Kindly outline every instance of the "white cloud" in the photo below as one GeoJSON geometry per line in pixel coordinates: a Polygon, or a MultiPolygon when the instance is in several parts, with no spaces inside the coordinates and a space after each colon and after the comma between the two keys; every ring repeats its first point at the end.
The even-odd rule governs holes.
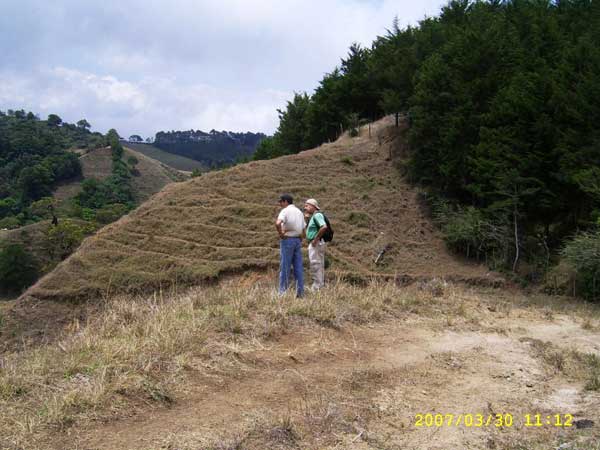
{"type": "Polygon", "coordinates": [[[52,87],[68,86],[72,93],[71,97],[82,98],[95,96],[95,100],[99,102],[108,104],[112,103],[130,108],[137,111],[144,109],[147,103],[147,99],[145,94],[137,85],[130,82],[118,80],[116,77],[110,75],[106,76],[101,76],[63,67],[58,67],[48,71],[48,73],[56,83],[52,87]]]}
{"type": "Polygon", "coordinates": [[[218,88],[201,83],[181,85],[175,78],[146,77],[138,82],[123,81],[111,75],[103,76],[63,67],[58,67],[38,72],[29,78],[0,71],[0,105],[13,105],[38,112],[44,117],[51,113],[58,113],[65,121],[74,122],[84,117],[92,123],[94,129],[104,132],[113,127],[125,136],[134,133],[151,136],[158,130],[184,129],[261,131],[272,133],[276,125],[277,110],[292,94],[288,92],[269,90],[239,92],[234,89],[218,88]]]}
{"type": "Polygon", "coordinates": [[[85,117],[99,131],[114,127],[124,134],[137,133],[147,135],[166,129],[226,129],[273,132],[277,124],[277,108],[282,108],[295,91],[312,91],[325,73],[332,70],[354,40],[368,46],[378,34],[383,34],[397,14],[402,26],[438,13],[440,0],[411,1],[405,0],[164,0],[105,0],[101,2],[22,0],[18,2],[0,2],[0,53],[4,57],[0,72],[0,109],[26,108],[43,114],[56,113],[70,122],[85,117]]]}

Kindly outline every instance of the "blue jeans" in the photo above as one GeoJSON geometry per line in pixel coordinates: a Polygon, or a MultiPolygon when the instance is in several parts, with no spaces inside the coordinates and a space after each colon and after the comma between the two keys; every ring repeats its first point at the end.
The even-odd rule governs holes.
{"type": "Polygon", "coordinates": [[[301,248],[301,238],[288,238],[280,240],[280,262],[279,285],[279,293],[282,294],[287,290],[290,284],[290,274],[292,266],[295,280],[296,280],[296,292],[298,297],[303,297],[304,291],[303,266],[301,248]]]}

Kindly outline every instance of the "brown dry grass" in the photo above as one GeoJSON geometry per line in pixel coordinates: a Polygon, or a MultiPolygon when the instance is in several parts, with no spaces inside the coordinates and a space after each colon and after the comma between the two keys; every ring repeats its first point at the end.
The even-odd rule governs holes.
{"type": "Polygon", "coordinates": [[[78,252],[26,293],[37,298],[65,299],[72,298],[96,298],[108,290],[112,293],[149,291],[176,285],[191,285],[229,273],[238,273],[247,269],[277,266],[278,242],[272,226],[278,209],[275,202],[280,192],[291,192],[299,203],[307,197],[317,197],[329,216],[336,232],[334,241],[328,248],[328,258],[331,264],[330,272],[351,276],[398,275],[408,279],[437,277],[486,280],[497,279],[481,267],[462,263],[449,254],[439,236],[421,209],[417,192],[404,181],[388,158],[390,151],[404,148],[403,129],[395,129],[387,118],[373,126],[373,139],[363,136],[353,139],[346,137],[317,149],[268,161],[253,162],[222,171],[208,173],[190,181],[170,185],[135,211],[86,240],[78,252]],[[389,249],[379,265],[373,263],[377,255],[387,245],[389,249]],[[352,166],[341,161],[344,157],[352,158],[352,166]]]}
{"type": "Polygon", "coordinates": [[[130,156],[137,158],[138,162],[136,166],[137,174],[132,177],[132,187],[135,201],[141,203],[159,191],[168,184],[175,181],[183,181],[188,178],[177,170],[130,148],[125,148],[123,158],[126,162],[130,156]]]}
{"type": "MultiPolygon", "coordinates": [[[[279,298],[272,287],[272,278],[232,280],[217,286],[193,289],[181,295],[158,292],[150,296],[119,296],[104,300],[100,309],[84,323],[74,319],[61,337],[53,344],[28,347],[19,352],[1,355],[0,365],[0,448],[74,448],[63,443],[93,424],[117,422],[133,414],[143,419],[153,411],[173,408],[199,389],[201,399],[231,384],[233,389],[212,401],[217,414],[222,414],[224,400],[233,401],[237,386],[243,385],[263,401],[262,408],[254,409],[234,424],[176,432],[177,424],[165,424],[162,445],[145,445],[139,448],[184,449],[344,448],[403,449],[397,440],[407,438],[393,414],[400,414],[404,422],[409,412],[401,408],[402,403],[385,406],[386,391],[405,384],[412,395],[439,390],[441,396],[451,379],[478,378],[475,364],[483,358],[478,341],[501,322],[516,329],[503,332],[520,335],[519,324],[545,324],[548,308],[562,321],[562,303],[568,306],[571,319],[596,323],[600,318],[598,307],[562,300],[540,307],[548,297],[539,296],[535,301],[517,292],[465,288],[446,283],[424,283],[402,288],[395,283],[374,282],[362,288],[339,281],[302,300],[289,295],[279,298]],[[471,336],[473,350],[457,348],[423,355],[426,364],[409,370],[410,354],[427,349],[427,341],[406,354],[407,360],[400,365],[380,365],[375,357],[379,352],[400,351],[415,338],[400,343],[383,337],[400,324],[412,324],[419,342],[425,330],[471,336]],[[266,374],[287,374],[297,380],[288,404],[272,405],[260,392],[266,374]],[[291,368],[269,353],[288,336],[298,347],[286,354],[291,368]],[[316,336],[331,331],[335,345],[324,343],[316,347],[298,341],[298,335],[316,336]],[[377,323],[385,327],[372,344],[364,341],[377,323]],[[292,366],[313,361],[313,369],[296,372],[292,366]],[[355,358],[368,350],[367,364],[354,365],[355,358]]],[[[542,381],[551,388],[565,378],[593,392],[600,368],[598,357],[583,347],[573,350],[533,337],[519,341],[547,372],[542,381]]],[[[525,434],[516,439],[514,434],[493,436],[496,448],[546,448],[556,437],[535,436],[541,443],[538,447],[525,434]]],[[[424,398],[416,410],[424,413],[434,406],[424,398]]],[[[509,405],[510,412],[531,409],[526,403],[509,405]]],[[[510,363],[498,370],[515,371],[510,363]]],[[[498,380],[483,381],[498,388],[498,380]]],[[[174,415],[189,413],[184,409],[174,415]]]]}
{"type": "MultiPolygon", "coordinates": [[[[428,297],[426,293],[400,291],[393,283],[375,284],[365,289],[343,283],[336,284],[302,301],[291,296],[281,297],[261,283],[250,289],[244,286],[199,288],[183,295],[168,298],[158,294],[148,297],[115,297],[105,302],[100,313],[95,314],[85,325],[73,320],[64,336],[53,345],[26,347],[20,352],[2,355],[0,369],[0,422],[4,424],[0,430],[0,436],[16,448],[25,444],[32,445],[43,430],[63,430],[86,421],[126,415],[129,408],[137,405],[168,404],[185,391],[187,372],[192,369],[208,376],[224,373],[236,377],[236,358],[256,343],[284,335],[293,327],[314,324],[322,327],[339,329],[346,323],[358,324],[376,321],[424,306],[428,297]]],[[[374,374],[357,372],[344,382],[355,388],[374,374]]]]}

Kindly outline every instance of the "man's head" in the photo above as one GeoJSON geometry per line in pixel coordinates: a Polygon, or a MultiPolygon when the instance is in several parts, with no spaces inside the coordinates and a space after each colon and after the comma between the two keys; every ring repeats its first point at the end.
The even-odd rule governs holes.
{"type": "Polygon", "coordinates": [[[289,194],[282,194],[279,198],[279,204],[281,207],[285,207],[289,205],[293,204],[293,197],[289,194]]]}
{"type": "Polygon", "coordinates": [[[304,207],[305,211],[312,215],[315,211],[320,210],[318,203],[316,199],[309,199],[305,201],[304,207]]]}

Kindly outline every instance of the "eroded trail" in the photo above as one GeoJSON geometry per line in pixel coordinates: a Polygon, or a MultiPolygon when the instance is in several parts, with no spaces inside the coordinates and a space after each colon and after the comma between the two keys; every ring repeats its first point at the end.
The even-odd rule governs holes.
{"type": "Polygon", "coordinates": [[[52,436],[43,446],[56,449],[342,449],[554,448],[597,448],[600,437],[600,393],[586,388],[586,367],[577,363],[586,354],[600,355],[600,328],[580,315],[553,312],[546,307],[495,302],[469,293],[454,316],[435,306],[447,300],[435,298],[427,311],[414,311],[377,324],[349,325],[338,330],[314,325],[295,328],[278,338],[266,340],[246,338],[214,345],[211,351],[214,365],[206,361],[190,362],[187,386],[172,406],[142,406],[128,419],[92,424],[52,436]],[[415,416],[428,413],[448,415],[444,426],[415,426],[415,416]],[[496,427],[496,414],[512,415],[513,426],[496,427]],[[526,415],[540,414],[542,426],[525,427],[526,415]],[[554,427],[556,413],[564,424],[567,413],[573,415],[572,427],[554,427]],[[578,428],[582,420],[593,420],[591,428],[578,428]],[[473,426],[464,425],[468,414],[472,414],[473,426]],[[455,425],[460,414],[463,423],[455,425]]]}

